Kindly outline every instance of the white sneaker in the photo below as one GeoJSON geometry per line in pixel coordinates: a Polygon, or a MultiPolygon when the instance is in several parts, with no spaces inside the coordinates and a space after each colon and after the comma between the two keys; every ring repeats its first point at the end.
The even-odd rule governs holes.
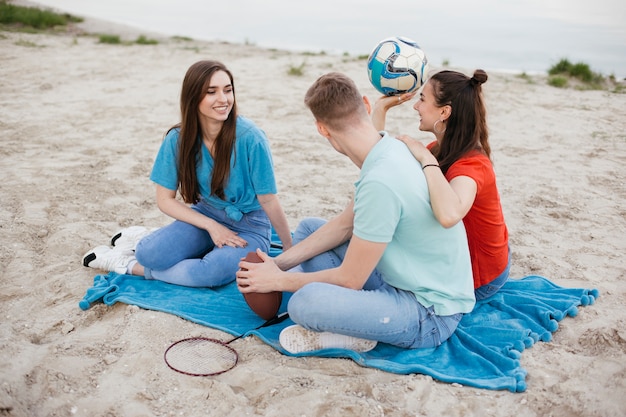
{"type": "Polygon", "coordinates": [[[328,332],[317,332],[306,329],[298,325],[291,325],[282,330],[279,336],[279,340],[282,347],[290,353],[298,353],[331,348],[349,349],[358,352],[366,352],[375,348],[377,341],[365,339],[328,332]]]}
{"type": "Polygon", "coordinates": [[[134,252],[127,250],[122,250],[117,248],[113,249],[107,246],[99,246],[86,253],[83,257],[83,266],[104,270],[121,274],[126,274],[129,263],[135,259],[134,252]]]}
{"type": "Polygon", "coordinates": [[[141,226],[133,226],[126,228],[119,231],[111,237],[111,245],[117,248],[134,251],[138,242],[144,237],[156,229],[149,229],[145,227],[141,226]]]}

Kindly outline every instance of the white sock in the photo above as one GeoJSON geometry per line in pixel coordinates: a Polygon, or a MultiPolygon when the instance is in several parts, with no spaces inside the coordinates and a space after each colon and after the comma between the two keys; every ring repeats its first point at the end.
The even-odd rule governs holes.
{"type": "Polygon", "coordinates": [[[132,275],[133,275],[132,271],[134,266],[138,263],[137,260],[134,260],[130,261],[127,267],[127,274],[132,275]]]}

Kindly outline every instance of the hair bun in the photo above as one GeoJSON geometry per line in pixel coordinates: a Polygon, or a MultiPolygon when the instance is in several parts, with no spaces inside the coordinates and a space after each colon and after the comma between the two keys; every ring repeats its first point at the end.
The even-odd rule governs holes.
{"type": "Polygon", "coordinates": [[[486,82],[488,78],[487,74],[484,70],[480,69],[476,69],[474,73],[470,80],[473,85],[480,85],[486,82]]]}

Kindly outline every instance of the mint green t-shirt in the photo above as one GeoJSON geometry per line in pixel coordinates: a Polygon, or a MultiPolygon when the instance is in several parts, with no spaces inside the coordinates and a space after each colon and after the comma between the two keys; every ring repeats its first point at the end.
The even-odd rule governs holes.
{"type": "Polygon", "coordinates": [[[370,152],[365,160],[356,184],[354,214],[354,235],[368,241],[388,244],[376,268],[388,284],[400,289],[413,292],[420,303],[426,307],[434,306],[435,314],[446,315],[471,312],[475,303],[472,270],[466,234],[462,222],[448,229],[441,226],[432,212],[427,184],[420,165],[403,143],[383,132],[384,136],[370,152]]]}

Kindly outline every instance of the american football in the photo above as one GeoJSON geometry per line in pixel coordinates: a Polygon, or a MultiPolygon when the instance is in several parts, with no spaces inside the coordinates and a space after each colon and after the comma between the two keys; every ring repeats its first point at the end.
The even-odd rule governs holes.
{"type": "MultiPolygon", "coordinates": [[[[282,300],[282,292],[276,291],[266,293],[243,293],[244,298],[249,307],[259,316],[265,320],[272,319],[278,313],[282,300]]],[[[254,251],[248,253],[245,259],[248,262],[259,263],[263,262],[261,258],[254,251]]]]}

